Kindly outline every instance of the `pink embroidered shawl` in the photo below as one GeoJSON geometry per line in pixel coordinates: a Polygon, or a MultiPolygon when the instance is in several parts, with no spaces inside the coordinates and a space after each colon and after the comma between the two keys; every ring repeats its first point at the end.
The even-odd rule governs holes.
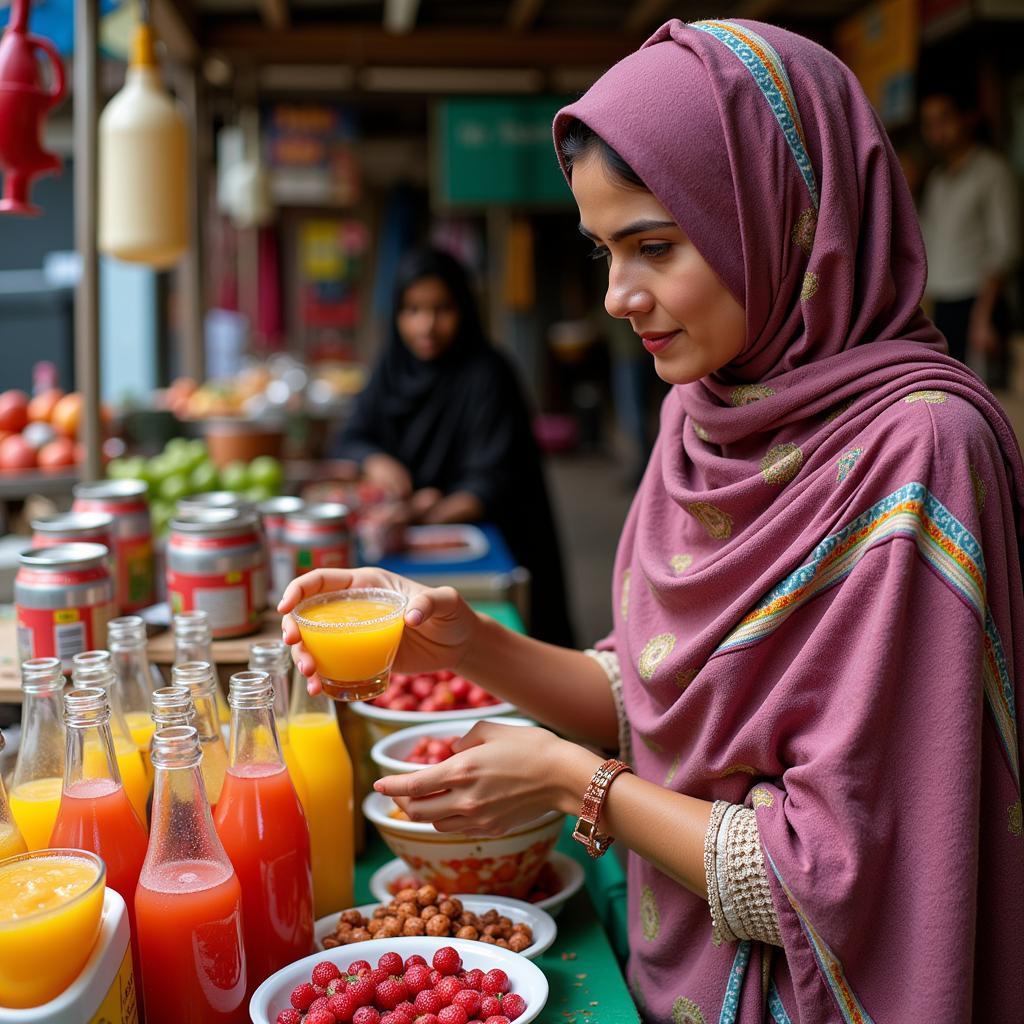
{"type": "Polygon", "coordinates": [[[678,792],[754,806],[785,949],[748,942],[714,947],[707,905],[631,854],[631,984],[646,1018],[667,1023],[1009,1021],[1024,1016],[1024,874],[1017,707],[1024,675],[1024,621],[1020,553],[1024,475],[1016,440],[998,405],[972,373],[946,355],[942,338],[919,310],[926,263],[911,198],[886,135],[853,75],[831,53],[796,35],[757,22],[672,22],[555,119],[556,142],[573,116],[587,123],[627,159],[747,310],[748,343],[740,358],[709,379],[672,390],[664,403],[659,440],[623,531],[615,568],[613,645],[619,653],[638,773],[678,792]]]}

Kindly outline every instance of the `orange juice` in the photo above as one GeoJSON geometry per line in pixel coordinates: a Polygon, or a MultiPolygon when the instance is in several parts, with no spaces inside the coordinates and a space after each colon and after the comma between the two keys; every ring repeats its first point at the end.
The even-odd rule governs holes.
{"type": "Polygon", "coordinates": [[[148,711],[128,711],[123,714],[131,736],[131,737],[141,754],[148,785],[152,784],[153,773],[149,753],[152,735],[154,731],[154,723],[148,711]]]}
{"type": "Polygon", "coordinates": [[[25,843],[18,828],[15,824],[7,822],[0,822],[0,860],[23,853],[27,852],[25,843]]]}
{"type": "MultiPolygon", "coordinates": [[[[147,822],[147,806],[151,787],[142,759],[142,754],[132,740],[115,733],[114,738],[114,750],[124,789],[134,809],[143,823],[147,822]]],[[[89,777],[101,775],[106,755],[94,741],[88,740],[85,746],[85,774],[89,777]]]]}
{"type": "Polygon", "coordinates": [[[29,850],[36,850],[48,847],[59,807],[63,780],[59,777],[30,780],[13,788],[10,794],[11,811],[29,850]]]}
{"type": "Polygon", "coordinates": [[[400,601],[353,597],[313,601],[297,609],[295,617],[305,646],[314,659],[325,693],[338,700],[370,700],[384,691],[404,629],[404,597],[394,594],[400,601]]]}
{"type": "Polygon", "coordinates": [[[351,760],[343,743],[336,718],[332,710],[327,712],[304,712],[291,715],[289,722],[290,747],[298,763],[308,791],[305,808],[309,825],[315,909],[316,918],[350,907],[353,902],[354,847],[353,836],[353,777],[351,760]]]}
{"type": "Polygon", "coordinates": [[[18,857],[0,864],[0,1006],[18,1008],[35,1007],[56,997],[76,978],[90,955],[99,934],[104,893],[104,867],[98,858],[69,849],[18,857]]]}

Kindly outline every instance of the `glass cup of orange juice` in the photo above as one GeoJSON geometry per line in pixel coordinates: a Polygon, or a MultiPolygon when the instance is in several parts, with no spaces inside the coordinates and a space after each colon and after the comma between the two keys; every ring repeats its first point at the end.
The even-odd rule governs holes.
{"type": "Polygon", "coordinates": [[[404,612],[409,598],[399,592],[381,588],[353,588],[346,590],[319,594],[300,603],[292,614],[299,628],[303,644],[314,660],[325,694],[338,701],[360,701],[373,699],[385,691],[404,628],[404,612]]]}
{"type": "Polygon", "coordinates": [[[100,933],[106,874],[104,862],[96,854],[76,849],[44,849],[0,860],[0,1007],[19,1008],[36,1007],[57,997],[75,980],[87,962],[100,933]]]}

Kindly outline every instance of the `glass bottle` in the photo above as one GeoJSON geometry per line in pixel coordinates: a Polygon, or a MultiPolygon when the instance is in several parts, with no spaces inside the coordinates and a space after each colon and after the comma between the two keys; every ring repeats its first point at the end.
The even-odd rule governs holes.
{"type": "Polygon", "coordinates": [[[314,888],[315,914],[317,918],[352,906],[354,877],[354,807],[352,762],[342,739],[332,700],[322,694],[312,698],[304,685],[294,685],[291,689],[289,728],[290,745],[301,770],[308,790],[307,816],[310,832],[314,888]]]}
{"type": "Polygon", "coordinates": [[[308,818],[310,813],[308,805],[309,794],[301,768],[290,744],[288,719],[289,707],[290,684],[293,664],[288,646],[282,640],[257,642],[250,646],[249,670],[253,671],[266,672],[270,677],[274,690],[274,712],[283,757],[296,792],[308,818]]]}
{"type": "MultiPolygon", "coordinates": [[[[128,908],[132,936],[136,936],[135,893],[147,848],[147,835],[143,822],[130,801],[123,785],[111,729],[112,716],[106,688],[81,686],[64,695],[64,715],[67,735],[62,797],[51,840],[53,846],[89,850],[103,858],[107,869],[106,884],[122,896],[128,908]]],[[[136,973],[139,967],[137,942],[132,941],[136,973]]]]}
{"type": "Polygon", "coordinates": [[[227,724],[230,720],[230,711],[223,693],[217,680],[217,668],[212,649],[212,635],[208,616],[205,611],[198,610],[176,614],[173,619],[173,626],[175,642],[175,651],[174,664],[199,661],[207,662],[213,668],[213,677],[216,684],[215,692],[218,720],[221,724],[227,724]]]}
{"type": "Polygon", "coordinates": [[[108,624],[108,644],[117,677],[121,710],[132,738],[141,752],[150,783],[152,779],[152,771],[149,761],[150,740],[153,732],[153,724],[150,714],[150,697],[153,679],[147,652],[147,637],[145,621],[139,616],[130,615],[112,619],[108,624]]]}
{"type": "Polygon", "coordinates": [[[22,714],[22,735],[15,768],[11,781],[10,804],[14,817],[29,850],[47,848],[59,807],[64,772],[65,734],[61,696],[66,682],[59,658],[38,658],[25,661],[21,666],[23,699],[22,714]]]}
{"type": "Polygon", "coordinates": [[[178,684],[155,689],[152,694],[152,720],[155,730],[177,725],[194,726],[195,710],[191,693],[184,685],[178,684]]]}
{"type": "MultiPolygon", "coordinates": [[[[27,847],[21,833],[8,804],[6,790],[0,776],[0,860],[19,854],[27,852],[27,847]]],[[[0,734],[0,753],[5,748],[5,742],[2,731],[0,734]]]]}
{"type": "Polygon", "coordinates": [[[284,966],[308,955],[313,949],[313,898],[308,825],[283,759],[275,724],[273,683],[268,673],[249,671],[232,675],[228,699],[232,712],[229,766],[215,816],[216,827],[243,889],[243,929],[251,989],[261,981],[284,966]]]}
{"type": "Polygon", "coordinates": [[[142,1000],[146,1024],[242,1024],[246,1019],[247,973],[242,931],[241,891],[238,878],[216,832],[199,767],[202,757],[197,729],[187,726],[174,726],[154,732],[152,755],[155,777],[152,830],[136,895],[137,932],[140,950],[142,1000]]]}
{"type": "MultiPolygon", "coordinates": [[[[74,687],[100,687],[106,692],[109,706],[109,729],[123,786],[141,821],[147,822],[146,810],[150,789],[150,785],[141,752],[133,738],[122,711],[120,701],[120,691],[112,657],[108,651],[90,651],[75,655],[72,660],[72,678],[74,687]]],[[[85,750],[85,757],[102,757],[102,752],[94,743],[85,750]]]]}
{"type": "Polygon", "coordinates": [[[197,729],[203,755],[201,768],[206,794],[211,807],[215,807],[221,794],[228,760],[227,750],[217,716],[216,693],[219,689],[213,667],[210,663],[199,661],[175,665],[172,670],[173,685],[182,685],[190,691],[196,718],[191,724],[197,729]]]}

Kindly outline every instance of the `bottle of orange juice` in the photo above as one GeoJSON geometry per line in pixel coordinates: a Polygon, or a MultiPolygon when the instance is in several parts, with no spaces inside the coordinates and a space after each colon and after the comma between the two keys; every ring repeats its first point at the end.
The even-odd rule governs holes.
{"type": "MultiPolygon", "coordinates": [[[[175,643],[174,665],[190,662],[206,662],[213,668],[213,679],[217,682],[217,667],[212,648],[212,635],[208,614],[204,611],[196,610],[177,614],[173,617],[173,627],[175,643]]],[[[218,682],[215,691],[216,704],[219,723],[227,725],[230,721],[230,711],[223,692],[218,682]]]]}
{"type": "Polygon", "coordinates": [[[150,741],[154,726],[149,712],[153,678],[147,652],[147,637],[145,621],[138,615],[130,615],[112,619],[108,624],[108,644],[117,677],[120,706],[131,737],[141,752],[148,779],[152,782],[152,771],[149,759],[150,741]]]}
{"type": "MultiPolygon", "coordinates": [[[[8,805],[6,793],[1,776],[0,778],[0,860],[22,853],[27,852],[27,847],[8,805]]],[[[2,732],[0,732],[0,752],[4,750],[5,742],[2,732]]]]}
{"type": "Polygon", "coordinates": [[[218,720],[216,692],[219,688],[216,680],[214,667],[205,661],[180,663],[172,668],[173,685],[185,686],[190,692],[196,717],[191,723],[198,731],[202,757],[200,766],[207,798],[211,808],[215,808],[221,794],[228,762],[227,750],[218,720]]]}
{"type": "MultiPolygon", "coordinates": [[[[74,687],[100,687],[106,692],[110,711],[109,728],[122,784],[141,821],[145,824],[147,820],[147,806],[150,790],[150,783],[140,749],[132,736],[122,711],[116,673],[110,653],[106,651],[90,651],[75,655],[72,660],[73,668],[72,675],[74,687]]],[[[105,754],[92,736],[84,751],[86,759],[96,759],[98,772],[105,754]]]]}
{"type": "Polygon", "coordinates": [[[300,765],[290,743],[289,715],[292,662],[289,649],[282,641],[267,641],[251,644],[249,670],[266,672],[270,677],[274,690],[274,713],[282,754],[294,787],[305,812],[309,815],[308,801],[309,793],[300,765]]]}
{"type": "Polygon", "coordinates": [[[290,745],[305,780],[308,792],[306,809],[310,833],[316,918],[353,906],[354,842],[353,829],[354,807],[352,762],[342,739],[333,704],[326,696],[310,697],[302,679],[293,685],[289,721],[290,745]]]}
{"type": "Polygon", "coordinates": [[[29,850],[41,849],[50,846],[50,837],[59,806],[64,771],[65,735],[61,698],[65,683],[61,662],[59,658],[36,658],[22,663],[22,685],[23,697],[21,742],[11,783],[10,804],[14,818],[29,850]]]}

